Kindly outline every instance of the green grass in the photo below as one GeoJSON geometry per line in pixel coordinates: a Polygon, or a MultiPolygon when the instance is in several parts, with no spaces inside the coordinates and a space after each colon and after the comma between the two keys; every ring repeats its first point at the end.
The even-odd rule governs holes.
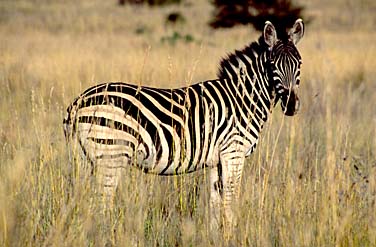
{"type": "MultiPolygon", "coordinates": [[[[107,218],[100,215],[100,204],[90,183],[82,183],[73,167],[69,166],[62,126],[66,106],[85,88],[103,81],[125,81],[160,87],[184,86],[194,82],[215,78],[220,58],[234,49],[241,48],[260,35],[248,27],[238,27],[231,30],[212,31],[206,26],[212,6],[205,1],[195,1],[192,6],[169,6],[165,8],[148,8],[118,7],[115,1],[69,1],[65,3],[38,0],[26,1],[17,0],[0,2],[0,246],[102,246],[108,243],[123,246],[227,246],[222,236],[213,237],[208,228],[208,185],[205,171],[178,177],[159,177],[143,174],[134,168],[128,170],[119,190],[114,210],[107,218]],[[186,18],[186,23],[177,27],[165,26],[163,17],[172,10],[182,12],[186,18]],[[165,37],[174,37],[174,32],[194,37],[194,43],[177,38],[173,43],[160,41],[165,37]]],[[[303,58],[302,79],[300,93],[301,111],[295,118],[284,118],[278,105],[264,131],[256,152],[248,159],[242,180],[241,197],[235,208],[238,222],[231,240],[234,246],[376,246],[376,93],[376,63],[375,4],[371,1],[330,1],[316,0],[307,4],[307,13],[317,18],[306,29],[306,35],[298,46],[303,58]]]]}

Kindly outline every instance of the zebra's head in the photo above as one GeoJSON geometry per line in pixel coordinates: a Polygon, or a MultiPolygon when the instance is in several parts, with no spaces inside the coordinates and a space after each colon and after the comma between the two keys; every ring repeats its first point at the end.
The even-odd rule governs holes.
{"type": "Polygon", "coordinates": [[[299,109],[298,89],[300,81],[300,77],[301,57],[296,47],[296,45],[303,36],[304,34],[304,27],[302,19],[298,19],[293,26],[287,33],[287,36],[281,33],[281,38],[277,37],[277,31],[271,22],[266,21],[263,33],[264,40],[269,49],[269,55],[272,77],[274,84],[274,89],[277,96],[277,100],[281,98],[281,105],[285,115],[291,116],[296,114],[299,109]]]}

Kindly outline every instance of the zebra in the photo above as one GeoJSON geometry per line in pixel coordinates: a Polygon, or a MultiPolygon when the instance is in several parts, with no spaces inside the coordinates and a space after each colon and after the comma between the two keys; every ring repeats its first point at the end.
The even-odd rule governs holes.
{"type": "Polygon", "coordinates": [[[174,175],[190,173],[207,167],[210,179],[210,194],[209,198],[210,224],[216,228],[225,223],[232,224],[234,216],[231,204],[239,197],[242,172],[245,160],[256,148],[262,128],[276,105],[280,100],[282,109],[285,115],[292,116],[298,112],[300,106],[298,92],[302,60],[296,46],[304,34],[304,25],[302,19],[297,19],[291,29],[280,31],[270,22],[266,20],[263,32],[259,39],[241,50],[237,50],[222,60],[219,67],[218,79],[204,81],[185,87],[168,89],[134,85],[129,83],[115,82],[103,83],[89,88],[76,98],[67,109],[67,114],[63,122],[68,145],[76,145],[95,170],[99,185],[103,190],[103,194],[112,199],[121,178],[121,174],[128,165],[134,166],[146,173],[161,175],[174,175]]]}

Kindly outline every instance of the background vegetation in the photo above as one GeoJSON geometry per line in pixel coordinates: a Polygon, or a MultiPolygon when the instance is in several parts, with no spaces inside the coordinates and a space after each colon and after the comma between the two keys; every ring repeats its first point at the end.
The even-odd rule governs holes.
{"type": "Polygon", "coordinates": [[[218,0],[214,0],[213,3],[216,8],[215,9],[213,17],[209,24],[214,28],[227,28],[242,24],[252,24],[256,30],[263,31],[265,22],[270,21],[273,23],[277,30],[282,29],[283,31],[288,27],[292,27],[296,19],[301,18],[305,21],[305,24],[309,23],[310,19],[304,15],[304,6],[298,6],[293,0],[218,0]]]}
{"type": "MultiPolygon", "coordinates": [[[[119,191],[116,205],[105,225],[98,209],[98,203],[90,184],[79,183],[68,162],[62,124],[66,106],[84,89],[101,81],[125,81],[160,87],[177,87],[203,80],[215,78],[219,60],[233,49],[241,48],[258,37],[259,33],[246,26],[225,30],[213,31],[207,25],[213,7],[206,0],[195,1],[191,4],[158,8],[127,6],[119,7],[116,1],[84,0],[55,1],[39,0],[2,0],[0,7],[0,246],[102,246],[107,243],[122,246],[227,246],[222,237],[213,238],[208,227],[208,197],[205,171],[184,176],[163,178],[143,174],[130,167],[119,191]],[[165,23],[165,16],[172,11],[181,11],[187,21],[172,25],[165,23]]],[[[293,118],[284,118],[278,105],[264,132],[257,150],[247,161],[242,183],[241,198],[235,207],[239,221],[231,240],[233,246],[376,246],[376,80],[376,68],[375,0],[338,0],[332,1],[312,0],[304,3],[307,13],[315,17],[299,46],[303,60],[302,80],[300,94],[302,105],[300,114],[293,118]]]]}

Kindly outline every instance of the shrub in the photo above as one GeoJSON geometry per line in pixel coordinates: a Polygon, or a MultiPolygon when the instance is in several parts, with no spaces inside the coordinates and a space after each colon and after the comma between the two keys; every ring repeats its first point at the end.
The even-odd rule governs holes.
{"type": "Polygon", "coordinates": [[[299,5],[293,4],[291,0],[214,0],[213,3],[215,5],[214,16],[209,25],[214,28],[229,28],[239,24],[251,24],[258,30],[263,30],[264,25],[267,20],[271,21],[277,28],[292,26],[297,18],[304,18],[306,24],[308,20],[302,16],[304,7],[299,5]]]}

